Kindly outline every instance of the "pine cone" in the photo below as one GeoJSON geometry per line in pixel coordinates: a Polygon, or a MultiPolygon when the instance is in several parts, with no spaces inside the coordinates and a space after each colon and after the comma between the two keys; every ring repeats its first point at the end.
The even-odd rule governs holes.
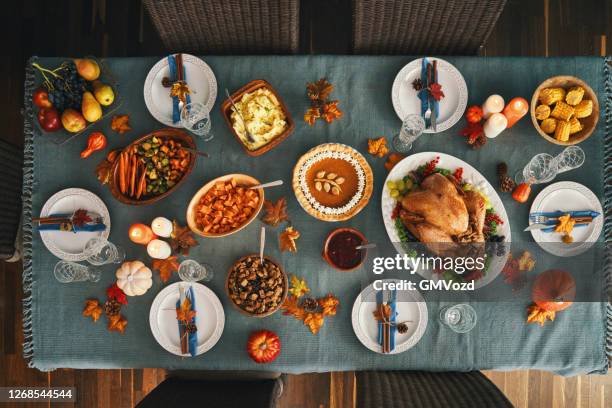
{"type": "Polygon", "coordinates": [[[508,167],[506,163],[504,162],[500,162],[497,166],[497,173],[500,178],[507,175],[508,173],[508,167]]]}
{"type": "Polygon", "coordinates": [[[408,327],[407,324],[403,323],[399,323],[396,328],[397,328],[398,333],[403,334],[407,332],[408,331],[408,327]]]}
{"type": "Polygon", "coordinates": [[[507,175],[500,177],[500,190],[503,192],[509,192],[513,191],[516,186],[515,182],[507,175]]]}
{"type": "Polygon", "coordinates": [[[107,300],[104,304],[104,309],[106,316],[114,316],[119,314],[122,306],[120,302],[119,302],[115,299],[109,299],[111,300],[107,300]]]}
{"type": "Polygon", "coordinates": [[[478,136],[472,145],[472,148],[475,150],[480,148],[486,144],[487,142],[487,137],[482,134],[478,136]]]}
{"type": "Polygon", "coordinates": [[[302,302],[302,306],[306,312],[315,312],[317,311],[319,306],[317,300],[309,297],[310,298],[305,298],[302,302]]]}
{"type": "Polygon", "coordinates": [[[191,323],[190,323],[186,325],[186,330],[189,334],[193,334],[197,332],[197,326],[195,324],[191,323]]]}

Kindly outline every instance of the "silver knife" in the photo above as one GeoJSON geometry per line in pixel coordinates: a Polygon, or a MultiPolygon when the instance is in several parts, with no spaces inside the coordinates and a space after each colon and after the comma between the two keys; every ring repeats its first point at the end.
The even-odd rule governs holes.
{"type": "Polygon", "coordinates": [[[236,106],[227,88],[225,90],[226,94],[229,99],[234,110],[237,112],[241,119],[245,129],[245,133],[247,137],[248,140],[252,143],[256,142],[255,141],[253,137],[249,131],[245,120],[241,112],[236,106]]]}

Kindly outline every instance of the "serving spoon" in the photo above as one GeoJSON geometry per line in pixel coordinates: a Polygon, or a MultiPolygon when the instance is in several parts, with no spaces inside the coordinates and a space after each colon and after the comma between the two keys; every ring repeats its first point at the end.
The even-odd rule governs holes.
{"type": "Polygon", "coordinates": [[[283,184],[283,180],[277,180],[275,181],[263,183],[249,187],[248,189],[254,189],[265,188],[270,187],[279,186],[283,184]]]}

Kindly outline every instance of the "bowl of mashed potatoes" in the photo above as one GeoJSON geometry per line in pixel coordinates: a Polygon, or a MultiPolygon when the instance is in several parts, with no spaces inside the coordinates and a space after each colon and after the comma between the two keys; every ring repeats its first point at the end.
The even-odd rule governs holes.
{"type": "Polygon", "coordinates": [[[225,121],[248,155],[257,156],[268,151],[286,139],[294,129],[295,125],[284,103],[276,92],[266,80],[256,80],[250,82],[231,95],[235,105],[235,109],[228,98],[221,107],[225,121]]]}

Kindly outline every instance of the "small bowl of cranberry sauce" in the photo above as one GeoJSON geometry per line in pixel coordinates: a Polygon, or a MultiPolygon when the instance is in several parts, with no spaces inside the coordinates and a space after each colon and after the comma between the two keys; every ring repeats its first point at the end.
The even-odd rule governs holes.
{"type": "Polygon", "coordinates": [[[367,244],[367,241],[362,233],[352,228],[339,228],[332,231],[328,236],[325,242],[323,252],[323,258],[334,268],[344,272],[353,270],[361,266],[366,258],[367,253],[367,249],[356,249],[357,246],[367,244]]]}

